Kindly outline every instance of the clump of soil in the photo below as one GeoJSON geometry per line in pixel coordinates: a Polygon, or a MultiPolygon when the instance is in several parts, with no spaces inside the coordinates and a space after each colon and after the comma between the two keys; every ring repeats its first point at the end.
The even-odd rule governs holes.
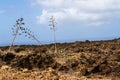
{"type": "Polygon", "coordinates": [[[17,55],[14,53],[6,53],[8,54],[1,55],[2,62],[3,60],[6,64],[11,66],[12,67],[21,69],[19,68],[26,68],[30,70],[34,68],[44,68],[44,69],[50,66],[50,64],[51,66],[53,62],[54,64],[53,60],[54,61],[51,56],[49,56],[45,54],[39,54],[41,53],[35,54],[36,53],[25,55],[17,55]]]}

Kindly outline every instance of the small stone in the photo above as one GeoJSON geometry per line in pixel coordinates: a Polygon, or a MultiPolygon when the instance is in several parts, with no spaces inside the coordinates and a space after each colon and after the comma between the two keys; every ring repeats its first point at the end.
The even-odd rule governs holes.
{"type": "Polygon", "coordinates": [[[53,70],[50,66],[48,69],[48,70],[50,73],[54,71],[53,70]]]}
{"type": "Polygon", "coordinates": [[[10,67],[6,65],[4,65],[0,68],[3,70],[8,70],[10,67]]]}
{"type": "Polygon", "coordinates": [[[28,72],[28,69],[26,68],[22,70],[24,72],[28,72]]]}
{"type": "Polygon", "coordinates": [[[40,79],[44,77],[42,76],[41,74],[39,77],[40,79]]]}

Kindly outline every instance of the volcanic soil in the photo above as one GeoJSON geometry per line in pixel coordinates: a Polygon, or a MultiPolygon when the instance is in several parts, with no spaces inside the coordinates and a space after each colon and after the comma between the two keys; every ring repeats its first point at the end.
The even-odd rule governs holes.
{"type": "Polygon", "coordinates": [[[120,80],[120,39],[113,39],[115,40],[97,41],[91,41],[87,40],[83,42],[78,41],[70,43],[57,43],[57,51],[58,52],[54,53],[54,44],[44,45],[39,46],[37,45],[27,45],[13,46],[11,51],[8,51],[9,46],[4,47],[0,47],[0,80],[120,80]]]}

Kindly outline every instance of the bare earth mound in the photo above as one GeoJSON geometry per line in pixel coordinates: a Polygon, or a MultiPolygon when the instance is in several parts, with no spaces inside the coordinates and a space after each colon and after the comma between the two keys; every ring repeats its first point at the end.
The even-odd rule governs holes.
{"type": "Polygon", "coordinates": [[[79,42],[69,43],[57,44],[58,49],[58,53],[56,54],[52,53],[54,52],[54,46],[53,44],[40,46],[14,46],[12,51],[11,52],[7,52],[5,51],[9,48],[7,47],[1,47],[0,54],[0,80],[120,80],[120,44],[119,39],[115,39],[117,40],[101,41],[96,41],[92,42],[88,41],[84,42],[79,42]]]}

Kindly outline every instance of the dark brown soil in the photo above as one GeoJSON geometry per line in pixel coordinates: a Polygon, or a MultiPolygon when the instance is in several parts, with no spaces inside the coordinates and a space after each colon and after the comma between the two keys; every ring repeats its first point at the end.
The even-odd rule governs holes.
{"type": "MultiPolygon", "coordinates": [[[[9,47],[1,47],[0,54],[0,64],[1,70],[5,70],[1,68],[5,65],[6,65],[10,67],[9,69],[14,69],[16,70],[12,73],[15,73],[25,69],[31,73],[32,72],[33,73],[35,69],[37,73],[39,71],[39,76],[40,75],[44,76],[43,77],[39,79],[35,78],[32,79],[33,75],[30,80],[70,80],[69,77],[71,77],[71,80],[83,80],[83,75],[85,78],[85,80],[94,80],[92,79],[98,80],[102,78],[104,79],[102,80],[120,80],[120,39],[114,39],[116,40],[100,41],[95,41],[91,42],[87,40],[86,42],[81,42],[67,43],[57,44],[58,51],[55,55],[54,50],[54,46],[53,44],[47,45],[37,46],[33,45],[25,46],[27,45],[19,46],[15,46],[13,47],[11,52],[6,52],[8,48],[9,47]],[[49,76],[47,74],[48,73],[52,74],[50,75],[49,79],[48,79],[43,75],[49,76]],[[42,74],[41,74],[43,71],[44,75],[42,74]],[[63,77],[62,78],[63,75],[67,75],[63,77]],[[53,76],[57,78],[54,79],[53,76]],[[73,79],[72,77],[74,76],[75,78],[73,79]],[[49,71],[53,71],[52,73],[49,71]]],[[[17,80],[27,80],[27,77],[26,79],[18,78],[17,80]]],[[[11,80],[15,80],[16,79],[11,78],[11,80]]],[[[2,74],[2,71],[0,71],[0,74],[2,74]]],[[[3,80],[4,76],[4,74],[2,77],[3,80]]],[[[11,70],[6,69],[9,71],[11,70]]],[[[8,79],[6,78],[5,78],[6,80],[8,79]]]]}

